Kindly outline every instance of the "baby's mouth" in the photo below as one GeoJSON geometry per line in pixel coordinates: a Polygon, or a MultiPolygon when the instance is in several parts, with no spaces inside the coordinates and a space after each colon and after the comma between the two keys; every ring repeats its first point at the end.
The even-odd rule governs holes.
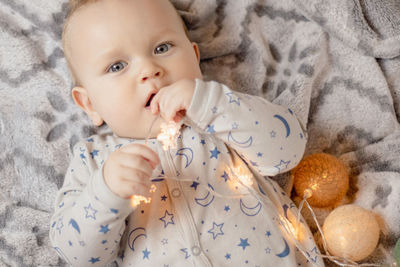
{"type": "Polygon", "coordinates": [[[147,102],[146,103],[145,108],[149,108],[151,104],[151,102],[156,94],[154,93],[152,93],[149,98],[147,102]]]}

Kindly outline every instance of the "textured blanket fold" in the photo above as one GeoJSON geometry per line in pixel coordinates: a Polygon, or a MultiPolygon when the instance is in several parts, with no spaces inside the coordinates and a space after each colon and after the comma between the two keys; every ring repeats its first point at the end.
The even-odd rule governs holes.
{"type": "MultiPolygon", "coordinates": [[[[352,1],[290,0],[173,0],[188,26],[191,38],[199,44],[202,59],[201,68],[207,80],[217,80],[236,90],[261,96],[273,102],[288,106],[295,112],[308,131],[308,143],[306,153],[325,152],[339,157],[351,170],[351,186],[344,203],[354,203],[374,212],[379,219],[381,230],[379,245],[370,257],[362,261],[380,264],[393,262],[393,248],[400,234],[400,2],[396,0],[377,1],[369,0],[352,1]]],[[[96,133],[110,131],[106,127],[94,128],[89,120],[73,103],[70,96],[71,82],[61,48],[61,30],[66,11],[66,0],[0,0],[0,266],[65,266],[51,247],[48,236],[49,220],[56,191],[62,185],[72,146],[80,139],[96,133]]],[[[293,185],[289,174],[274,177],[288,193],[293,185]]],[[[317,213],[321,224],[329,210],[318,209],[317,213]]],[[[318,235],[314,224],[309,223],[312,229],[318,235]]]]}

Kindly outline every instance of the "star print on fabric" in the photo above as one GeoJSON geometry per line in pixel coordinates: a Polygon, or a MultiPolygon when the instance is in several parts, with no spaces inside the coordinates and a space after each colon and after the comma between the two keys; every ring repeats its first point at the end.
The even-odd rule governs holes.
{"type": "Polygon", "coordinates": [[[118,209],[116,209],[110,208],[110,211],[115,214],[117,214],[119,212],[118,209]]]}
{"type": "Polygon", "coordinates": [[[197,185],[198,187],[199,183],[195,181],[193,181],[192,185],[189,187],[193,187],[196,191],[197,189],[197,185]]]}
{"type": "Polygon", "coordinates": [[[270,254],[271,253],[271,249],[270,248],[266,248],[265,250],[267,254],[270,254]]]}
{"type": "Polygon", "coordinates": [[[164,245],[168,244],[168,239],[165,238],[161,240],[161,243],[164,245]]]}
{"type": "Polygon", "coordinates": [[[212,125],[208,125],[206,131],[206,132],[211,133],[215,133],[216,132],[214,128],[216,126],[212,125]]]}
{"type": "Polygon", "coordinates": [[[143,259],[147,259],[145,258],[149,259],[149,254],[152,252],[148,251],[147,247],[146,249],[142,251],[143,253],[143,259]]]}
{"type": "Polygon", "coordinates": [[[227,253],[225,256],[225,258],[228,259],[226,260],[231,259],[231,254],[227,253]]]}
{"type": "Polygon", "coordinates": [[[161,195],[161,201],[166,201],[167,197],[168,196],[163,195],[162,197],[161,195]]]}
{"type": "Polygon", "coordinates": [[[98,211],[93,208],[92,207],[90,203],[89,204],[86,208],[85,206],[84,208],[86,212],[86,214],[85,218],[87,219],[91,218],[95,220],[96,220],[96,216],[95,215],[97,212],[98,211]]]}
{"type": "Polygon", "coordinates": [[[83,154],[85,153],[81,153],[80,156],[81,159],[86,159],[85,155],[83,154]]]}
{"type": "Polygon", "coordinates": [[[107,243],[107,240],[104,240],[100,243],[104,244],[107,243]]]}
{"type": "Polygon", "coordinates": [[[248,242],[248,238],[244,239],[240,238],[240,243],[237,245],[243,248],[244,251],[248,245],[249,247],[250,245],[248,242]]]}
{"type": "Polygon", "coordinates": [[[255,121],[255,124],[258,125],[260,123],[257,121],[255,121]]]}
{"type": "Polygon", "coordinates": [[[92,158],[93,160],[94,158],[94,157],[98,156],[98,154],[99,150],[94,149],[91,153],[90,151],[90,154],[92,158]]]}
{"type": "Polygon", "coordinates": [[[181,249],[179,250],[182,251],[184,254],[185,252],[185,259],[189,258],[190,256],[188,252],[188,249],[186,248],[181,249]]]}
{"type": "Polygon", "coordinates": [[[238,129],[239,126],[235,121],[232,125],[232,129],[238,129]]]}
{"type": "Polygon", "coordinates": [[[100,257],[94,258],[93,257],[88,261],[91,262],[93,264],[100,261],[100,257]]]}
{"type": "Polygon", "coordinates": [[[250,160],[251,165],[255,167],[258,167],[258,164],[257,163],[250,160]]]}
{"type": "Polygon", "coordinates": [[[109,230],[109,225],[108,224],[104,226],[102,225],[100,225],[100,228],[102,228],[98,231],[103,233],[106,234],[109,230]]]}
{"type": "Polygon", "coordinates": [[[303,139],[303,135],[304,134],[300,133],[300,138],[303,139]]]}
{"type": "Polygon", "coordinates": [[[205,145],[205,140],[202,139],[200,142],[202,145],[205,145]]]}
{"type": "Polygon", "coordinates": [[[223,230],[222,232],[222,228],[224,224],[225,223],[217,224],[214,222],[213,221],[213,225],[212,229],[208,230],[208,233],[212,234],[213,236],[214,241],[218,235],[224,235],[223,230]]]}
{"type": "Polygon", "coordinates": [[[214,158],[213,157],[217,159],[218,159],[218,154],[222,153],[219,151],[218,150],[216,146],[214,149],[215,150],[210,150],[211,154],[210,158],[214,158]]]}
{"type": "Polygon", "coordinates": [[[263,155],[263,153],[259,152],[257,153],[257,157],[262,157],[263,155]]]}
{"type": "Polygon", "coordinates": [[[232,103],[236,103],[239,107],[240,105],[240,99],[239,97],[235,97],[233,93],[231,92],[225,94],[229,97],[229,102],[230,104],[232,103]]]}
{"type": "Polygon", "coordinates": [[[69,246],[73,246],[73,243],[69,240],[68,242],[69,246]]]}
{"type": "Polygon", "coordinates": [[[280,160],[280,163],[274,166],[274,167],[278,169],[279,173],[280,172],[283,170],[287,169],[288,165],[290,162],[290,160],[286,162],[284,160],[280,160]]]}
{"type": "Polygon", "coordinates": [[[64,226],[62,221],[63,217],[60,217],[58,220],[56,230],[60,231],[59,232],[59,234],[61,234],[61,230],[64,226]]]}
{"type": "Polygon", "coordinates": [[[271,138],[275,138],[276,136],[276,132],[275,131],[271,131],[270,134],[271,138]]]}
{"type": "Polygon", "coordinates": [[[271,232],[270,231],[266,231],[266,234],[265,234],[267,237],[271,236],[271,232]]]}
{"type": "Polygon", "coordinates": [[[221,177],[223,178],[225,182],[228,182],[226,181],[230,179],[230,178],[228,174],[224,171],[224,173],[221,177]]]}
{"type": "Polygon", "coordinates": [[[227,213],[230,209],[229,205],[228,204],[227,206],[224,207],[224,209],[227,213]]]}
{"type": "Polygon", "coordinates": [[[165,215],[162,217],[158,219],[162,221],[163,221],[164,225],[164,229],[165,228],[170,224],[174,224],[173,218],[174,216],[173,214],[169,214],[169,213],[166,209],[165,211],[165,215]]]}
{"type": "Polygon", "coordinates": [[[219,109],[215,106],[211,109],[214,115],[215,114],[216,114],[218,110],[219,109]]]}

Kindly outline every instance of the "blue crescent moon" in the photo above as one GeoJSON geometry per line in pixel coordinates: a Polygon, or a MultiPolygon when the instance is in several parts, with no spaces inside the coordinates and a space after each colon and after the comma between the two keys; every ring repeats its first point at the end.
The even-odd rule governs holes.
{"type": "Polygon", "coordinates": [[[146,232],[145,228],[141,227],[139,227],[134,229],[129,233],[128,240],[128,244],[132,251],[134,251],[134,244],[139,237],[143,237],[147,238],[147,235],[144,233],[146,232]]]}
{"type": "Polygon", "coordinates": [[[277,114],[273,116],[275,117],[273,118],[276,118],[280,120],[284,125],[286,129],[286,139],[289,136],[291,131],[290,130],[289,124],[288,123],[286,119],[281,116],[277,114]]]}
{"type": "MultiPolygon", "coordinates": [[[[206,207],[210,205],[213,201],[215,197],[213,194],[211,199],[210,197],[211,193],[209,191],[206,196],[202,198],[195,198],[195,202],[201,206],[206,207]]],[[[208,185],[214,192],[214,188],[209,184],[208,185]]]]}
{"type": "Polygon", "coordinates": [[[193,157],[193,150],[190,148],[181,148],[183,149],[179,149],[176,153],[177,156],[182,156],[186,158],[186,164],[185,168],[186,168],[192,163],[193,157]]]}
{"type": "Polygon", "coordinates": [[[80,234],[80,228],[78,224],[74,219],[70,219],[69,224],[70,225],[80,234]]]}
{"type": "Polygon", "coordinates": [[[266,195],[264,191],[261,187],[259,183],[258,186],[258,187],[260,191],[263,195],[266,195]]]}
{"type": "Polygon", "coordinates": [[[284,251],[283,251],[280,253],[275,255],[281,258],[283,258],[289,255],[290,253],[290,249],[286,240],[283,237],[284,244],[285,242],[285,247],[284,251]]]}
{"type": "Polygon", "coordinates": [[[247,148],[245,147],[249,147],[252,145],[253,139],[251,135],[246,141],[242,142],[239,141],[234,138],[231,131],[229,131],[228,136],[228,141],[233,143],[240,147],[247,148]]]}
{"type": "Polygon", "coordinates": [[[247,207],[243,202],[241,198],[240,201],[240,208],[243,213],[248,216],[255,216],[260,212],[261,208],[262,207],[261,202],[258,202],[256,206],[252,207],[247,207]]]}

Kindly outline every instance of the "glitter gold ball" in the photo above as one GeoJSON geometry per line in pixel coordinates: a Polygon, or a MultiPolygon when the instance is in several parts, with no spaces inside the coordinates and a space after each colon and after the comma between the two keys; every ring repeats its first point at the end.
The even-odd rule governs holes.
{"type": "Polygon", "coordinates": [[[323,208],[324,207],[333,206],[342,200],[349,188],[349,176],[347,167],[334,156],[324,153],[320,153],[316,154],[313,154],[303,159],[296,168],[293,169],[291,173],[294,179],[294,188],[296,193],[302,198],[304,197],[304,192],[309,188],[312,192],[312,196],[307,200],[311,206],[323,208]]]}

